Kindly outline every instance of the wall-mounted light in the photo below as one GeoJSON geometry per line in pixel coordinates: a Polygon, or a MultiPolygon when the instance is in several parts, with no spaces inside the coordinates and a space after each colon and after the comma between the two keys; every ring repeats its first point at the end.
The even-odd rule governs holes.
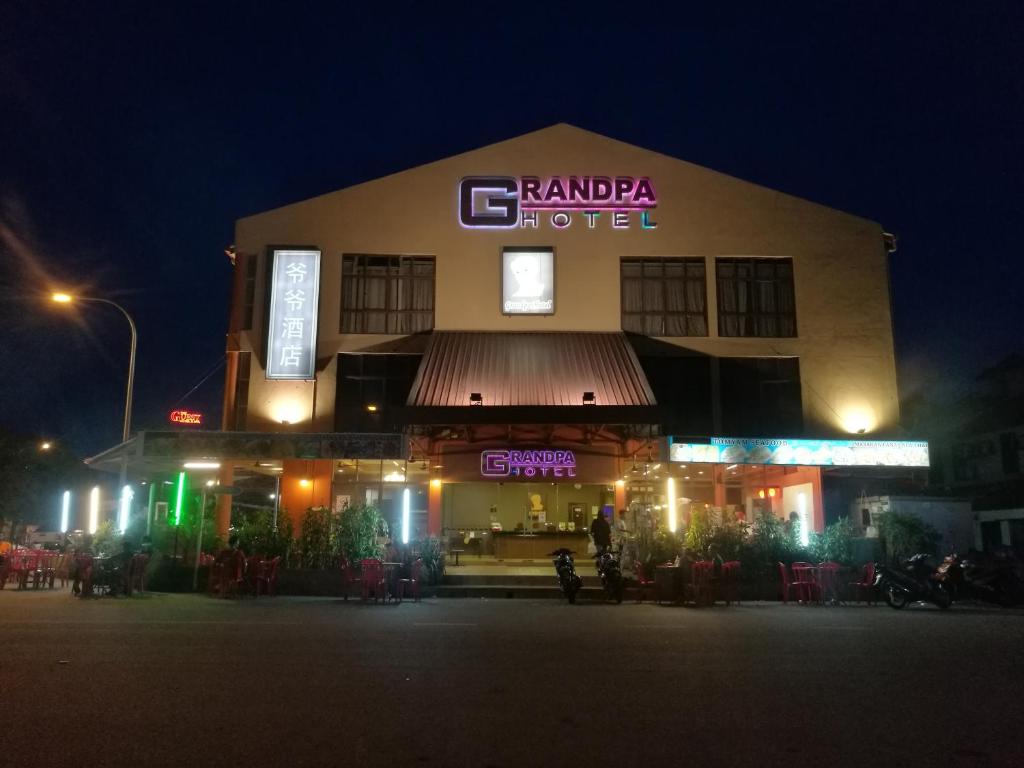
{"type": "Polygon", "coordinates": [[[430,482],[431,487],[436,488],[441,488],[442,484],[441,480],[437,478],[433,478],[430,482]]]}
{"type": "Polygon", "coordinates": [[[94,486],[90,492],[88,531],[91,534],[95,534],[99,524],[99,516],[100,490],[98,486],[94,486]]]}
{"type": "Polygon", "coordinates": [[[470,405],[477,406],[483,406],[483,398],[482,393],[476,392],[472,392],[469,399],[470,401],[470,405]]]}
{"type": "Polygon", "coordinates": [[[367,404],[366,406],[366,410],[371,413],[377,412],[378,408],[379,407],[375,404],[367,404]]]}
{"type": "Polygon", "coordinates": [[[674,479],[670,477],[667,481],[668,511],[668,524],[670,532],[676,533],[677,527],[677,502],[675,488],[675,483],[674,479]]]}
{"type": "Polygon", "coordinates": [[[407,545],[409,543],[410,525],[410,490],[407,486],[403,491],[402,498],[402,532],[401,530],[402,543],[407,545]]]}
{"type": "Polygon", "coordinates": [[[131,504],[134,494],[131,486],[125,485],[122,489],[120,499],[118,519],[118,530],[122,535],[127,528],[129,520],[131,504]]]}
{"type": "Polygon", "coordinates": [[[61,522],[60,529],[61,533],[67,533],[69,525],[71,493],[69,490],[65,490],[62,495],[61,514],[61,522]]]}
{"type": "Polygon", "coordinates": [[[310,479],[304,477],[299,480],[299,485],[304,488],[309,487],[311,483],[310,479]]]}

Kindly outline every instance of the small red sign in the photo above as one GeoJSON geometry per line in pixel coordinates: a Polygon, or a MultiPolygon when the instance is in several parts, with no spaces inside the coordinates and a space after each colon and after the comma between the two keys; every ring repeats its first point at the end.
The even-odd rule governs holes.
{"type": "Polygon", "coordinates": [[[196,425],[201,425],[203,416],[201,413],[184,410],[176,410],[171,412],[169,418],[171,422],[183,424],[196,425]]]}

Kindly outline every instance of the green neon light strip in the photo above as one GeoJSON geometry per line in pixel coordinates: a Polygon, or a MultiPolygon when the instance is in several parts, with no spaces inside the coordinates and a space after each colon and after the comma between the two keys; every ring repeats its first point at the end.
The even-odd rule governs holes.
{"type": "Polygon", "coordinates": [[[173,525],[177,526],[180,524],[186,478],[186,472],[180,472],[179,474],[176,498],[174,522],[173,525]]]}

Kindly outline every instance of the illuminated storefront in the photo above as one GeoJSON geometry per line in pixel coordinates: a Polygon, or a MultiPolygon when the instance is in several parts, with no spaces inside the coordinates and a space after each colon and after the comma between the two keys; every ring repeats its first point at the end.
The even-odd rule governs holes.
{"type": "MultiPolygon", "coordinates": [[[[146,458],[145,440],[96,458],[94,466],[111,465],[134,449],[133,472],[169,471],[187,454],[219,463],[217,478],[225,486],[272,482],[276,500],[296,521],[306,507],[375,502],[408,533],[486,537],[518,531],[575,534],[599,511],[639,504],[656,509],[664,525],[679,525],[694,502],[748,514],[756,507],[806,517],[809,530],[823,525],[822,469],[864,466],[869,454],[908,469],[927,465],[927,446],[885,441],[898,435],[898,403],[888,287],[889,236],[875,223],[563,124],[396,174],[237,221],[222,433],[190,432],[191,445],[171,459],[146,458]]],[[[222,496],[218,525],[226,528],[231,498],[222,496]]]]}

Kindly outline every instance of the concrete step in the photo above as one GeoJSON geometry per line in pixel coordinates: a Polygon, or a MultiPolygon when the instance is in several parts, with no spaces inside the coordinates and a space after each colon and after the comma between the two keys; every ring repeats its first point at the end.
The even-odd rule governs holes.
{"type": "MultiPolygon", "coordinates": [[[[557,585],[557,577],[553,571],[543,575],[520,574],[468,575],[446,572],[443,583],[446,586],[509,586],[524,587],[557,585]]],[[[600,586],[600,579],[595,575],[578,574],[582,578],[584,586],[593,587],[600,586]]]]}
{"type": "MultiPolygon", "coordinates": [[[[565,599],[561,589],[555,584],[548,586],[505,585],[501,584],[451,585],[446,584],[436,587],[436,597],[457,598],[482,598],[498,600],[509,599],[565,599]]],[[[603,590],[599,587],[585,587],[577,594],[577,599],[583,601],[602,601],[606,600],[603,590]]],[[[630,599],[631,595],[627,589],[626,599],[630,599]]]]}

